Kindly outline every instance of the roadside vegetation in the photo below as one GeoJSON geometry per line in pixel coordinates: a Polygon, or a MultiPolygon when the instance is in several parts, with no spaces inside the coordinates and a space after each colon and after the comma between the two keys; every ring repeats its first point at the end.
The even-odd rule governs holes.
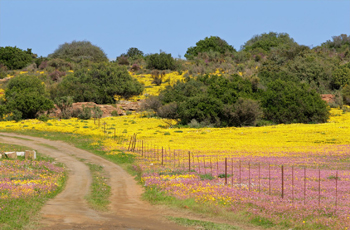
{"type": "MultiPolygon", "coordinates": [[[[42,207],[48,199],[55,197],[59,192],[63,190],[65,183],[67,179],[67,175],[64,169],[64,165],[57,162],[52,158],[37,153],[37,160],[25,160],[23,156],[16,159],[0,159],[0,165],[0,229],[22,229],[36,223],[33,221],[42,207]]],[[[21,146],[4,144],[0,144],[1,151],[23,151],[29,148],[21,146]]]]}

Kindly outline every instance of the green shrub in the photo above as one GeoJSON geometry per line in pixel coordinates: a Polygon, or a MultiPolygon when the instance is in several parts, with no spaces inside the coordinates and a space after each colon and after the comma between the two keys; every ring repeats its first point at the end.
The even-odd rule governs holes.
{"type": "Polygon", "coordinates": [[[175,70],[176,66],[175,65],[175,61],[171,56],[171,54],[167,54],[164,52],[159,53],[161,54],[152,54],[148,56],[147,56],[146,60],[147,64],[146,68],[150,69],[165,70],[169,69],[170,70],[175,70]]]}
{"type": "Polygon", "coordinates": [[[84,60],[89,60],[95,62],[104,62],[108,61],[108,59],[106,55],[102,49],[96,46],[91,44],[91,42],[87,41],[73,41],[70,43],[65,43],[59,46],[53,53],[48,55],[49,58],[59,58],[67,60],[71,60],[76,62],[80,62],[84,60]]]}
{"type": "Polygon", "coordinates": [[[75,117],[80,118],[78,119],[86,120],[90,119],[92,115],[91,112],[91,108],[87,107],[86,108],[83,104],[82,109],[78,109],[80,108],[74,110],[72,116],[75,117]]]}
{"type": "Polygon", "coordinates": [[[206,173],[208,174],[200,174],[200,179],[203,180],[211,180],[215,179],[214,175],[213,177],[212,174],[206,173]]]}
{"type": "Polygon", "coordinates": [[[269,33],[264,33],[260,35],[256,35],[254,36],[243,45],[243,50],[248,51],[256,49],[261,49],[265,51],[270,51],[271,47],[284,46],[296,44],[292,38],[286,33],[279,33],[271,32],[269,33]]]}
{"type": "Polygon", "coordinates": [[[49,120],[49,116],[47,114],[44,114],[40,115],[37,119],[41,121],[46,122],[49,120]]]}
{"type": "Polygon", "coordinates": [[[27,49],[27,51],[22,50],[16,47],[12,47],[8,46],[6,47],[0,47],[0,63],[6,66],[9,70],[21,69],[25,67],[33,61],[33,57],[34,55],[31,50],[32,49],[27,49]]]}
{"type": "Polygon", "coordinates": [[[56,98],[55,99],[55,103],[57,107],[61,110],[60,118],[64,119],[68,119],[71,118],[72,114],[72,110],[73,98],[70,96],[62,96],[64,97],[56,98]]]}
{"type": "Polygon", "coordinates": [[[262,99],[262,106],[264,109],[264,117],[276,123],[315,123],[326,122],[329,117],[329,109],[318,93],[307,85],[302,83],[286,82],[281,80],[277,80],[270,83],[262,99]]]}
{"type": "Polygon", "coordinates": [[[6,77],[7,77],[7,67],[4,65],[0,63],[0,79],[2,79],[6,77]]]}
{"type": "Polygon", "coordinates": [[[186,53],[184,56],[188,59],[190,60],[197,56],[198,56],[199,53],[205,53],[211,51],[216,52],[221,54],[230,53],[234,53],[236,50],[224,40],[219,37],[215,36],[210,36],[212,37],[207,37],[203,40],[201,40],[197,42],[195,47],[192,47],[188,48],[186,53]]]}
{"type": "Polygon", "coordinates": [[[350,85],[346,85],[342,88],[341,93],[343,101],[344,104],[346,105],[350,105],[350,85]]]}
{"type": "Polygon", "coordinates": [[[21,118],[26,119],[31,119],[37,117],[38,113],[46,111],[50,109],[54,108],[54,103],[47,97],[49,96],[45,88],[45,84],[39,80],[36,76],[26,75],[21,75],[11,79],[8,84],[7,88],[5,91],[6,106],[8,111],[13,111],[17,110],[23,114],[21,118]]]}
{"type": "MultiPolygon", "coordinates": [[[[92,109],[93,114],[92,117],[95,118],[101,118],[103,116],[103,112],[100,107],[99,107],[95,105],[92,109]]],[[[112,110],[112,116],[113,114],[114,110],[113,112],[112,110]]]]}
{"type": "Polygon", "coordinates": [[[74,74],[67,75],[57,86],[57,88],[52,88],[51,93],[51,97],[73,96],[75,102],[94,102],[98,104],[111,104],[115,103],[114,95],[118,95],[127,98],[136,95],[141,95],[144,86],[135,79],[131,77],[126,68],[113,64],[101,63],[99,64],[93,64],[91,69],[85,68],[75,71],[74,74]]]}
{"type": "Polygon", "coordinates": [[[119,113],[115,110],[111,112],[111,115],[114,116],[119,116],[119,113]]]}

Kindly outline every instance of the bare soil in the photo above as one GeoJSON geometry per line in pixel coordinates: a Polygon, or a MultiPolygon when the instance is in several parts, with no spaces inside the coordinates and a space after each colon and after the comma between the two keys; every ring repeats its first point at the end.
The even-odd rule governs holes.
{"type": "MultiPolygon", "coordinates": [[[[41,216],[38,228],[54,230],[59,229],[127,229],[131,230],[142,229],[162,230],[173,229],[193,229],[177,225],[167,220],[165,216],[182,217],[196,219],[209,220],[202,216],[185,211],[176,211],[166,207],[152,205],[145,201],[141,200],[143,190],[142,186],[137,184],[133,177],[126,172],[119,166],[87,151],[79,149],[71,145],[61,141],[53,141],[42,138],[14,134],[0,133],[0,142],[25,146],[52,157],[66,165],[68,172],[68,178],[65,189],[53,199],[48,201],[43,207],[40,213],[41,216]],[[99,212],[94,210],[89,207],[84,197],[88,194],[92,179],[89,168],[82,162],[78,160],[79,158],[95,164],[102,165],[108,174],[112,194],[110,198],[111,203],[108,212],[99,212]],[[19,139],[24,138],[31,140],[19,139]]],[[[258,229],[237,224],[241,229],[258,229]]]]}

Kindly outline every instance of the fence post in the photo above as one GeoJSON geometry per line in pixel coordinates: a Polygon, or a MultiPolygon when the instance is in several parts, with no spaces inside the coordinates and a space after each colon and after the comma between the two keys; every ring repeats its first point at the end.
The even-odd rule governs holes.
{"type": "Polygon", "coordinates": [[[204,167],[204,174],[206,174],[206,167],[205,156],[203,157],[204,167]]]}
{"type": "Polygon", "coordinates": [[[337,196],[338,198],[337,193],[337,189],[338,175],[338,171],[336,171],[336,175],[335,182],[336,180],[335,189],[336,194],[335,207],[335,211],[337,211],[337,202],[338,204],[337,200],[337,196]]]}
{"type": "Polygon", "coordinates": [[[258,170],[258,174],[259,188],[259,194],[261,191],[261,180],[260,167],[260,163],[259,161],[259,165],[258,168],[259,166],[258,170]]]}
{"type": "Polygon", "coordinates": [[[284,167],[282,164],[281,168],[281,172],[282,176],[281,174],[282,178],[282,189],[281,187],[282,191],[281,189],[282,194],[281,195],[283,200],[284,198],[284,167]]]}
{"type": "Polygon", "coordinates": [[[320,168],[319,170],[319,176],[318,181],[319,183],[319,187],[318,191],[319,189],[318,194],[319,192],[318,197],[319,195],[318,199],[319,197],[318,201],[318,205],[320,206],[320,193],[321,189],[320,178],[320,168]]]}
{"type": "Polygon", "coordinates": [[[304,167],[304,206],[306,202],[306,167],[304,167]]]}
{"type": "Polygon", "coordinates": [[[248,178],[249,176],[248,188],[250,192],[251,184],[251,178],[250,174],[251,176],[250,169],[250,160],[248,164],[249,169],[248,178]]]}
{"type": "Polygon", "coordinates": [[[212,158],[210,156],[210,165],[211,171],[211,175],[213,175],[212,162],[212,158]]]}
{"type": "Polygon", "coordinates": [[[163,148],[162,146],[162,155],[161,164],[163,167],[163,159],[164,155],[163,148]]]}
{"type": "Polygon", "coordinates": [[[143,139],[142,141],[142,145],[141,149],[142,147],[141,152],[143,158],[144,145],[143,147],[143,139]]]}
{"type": "Polygon", "coordinates": [[[188,157],[189,163],[189,172],[191,172],[191,155],[189,150],[188,154],[189,158],[188,157]]]}
{"type": "Polygon", "coordinates": [[[241,173],[242,175],[241,164],[241,159],[239,162],[239,175],[240,189],[242,186],[242,181],[241,178],[242,180],[241,173]]]}
{"type": "Polygon", "coordinates": [[[294,203],[294,166],[292,166],[292,203],[294,203]]]}
{"type": "Polygon", "coordinates": [[[233,188],[233,174],[234,176],[233,169],[233,158],[231,158],[231,184],[233,188]]]}
{"type": "Polygon", "coordinates": [[[269,164],[269,195],[271,195],[271,176],[270,163],[269,164]]]}
{"type": "Polygon", "coordinates": [[[227,157],[225,157],[225,185],[227,185],[227,157]]]}

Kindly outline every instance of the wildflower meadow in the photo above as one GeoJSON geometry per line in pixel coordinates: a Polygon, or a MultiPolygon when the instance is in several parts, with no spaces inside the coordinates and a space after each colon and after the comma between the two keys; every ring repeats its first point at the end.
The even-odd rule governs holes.
{"type": "MultiPolygon", "coordinates": [[[[10,131],[34,130],[82,135],[93,139],[92,145],[102,146],[110,154],[118,154],[120,149],[137,156],[137,163],[142,171],[142,182],[147,188],[156,189],[179,199],[193,199],[199,203],[220,207],[233,212],[247,213],[257,220],[283,226],[297,226],[303,228],[346,229],[350,224],[350,192],[350,169],[348,161],[350,114],[338,109],[331,109],[332,116],[329,121],[323,124],[297,124],[256,127],[204,128],[186,128],[176,126],[176,121],[151,117],[146,114],[140,113],[117,117],[110,117],[99,119],[81,120],[74,118],[65,120],[52,119],[46,122],[34,120],[0,122],[0,129],[10,131]]],[[[48,188],[53,185],[48,182],[43,187],[48,188]]],[[[3,193],[4,196],[14,196],[17,192],[13,194],[3,193]]],[[[22,193],[30,194],[29,190],[22,191],[22,193]]]]}

